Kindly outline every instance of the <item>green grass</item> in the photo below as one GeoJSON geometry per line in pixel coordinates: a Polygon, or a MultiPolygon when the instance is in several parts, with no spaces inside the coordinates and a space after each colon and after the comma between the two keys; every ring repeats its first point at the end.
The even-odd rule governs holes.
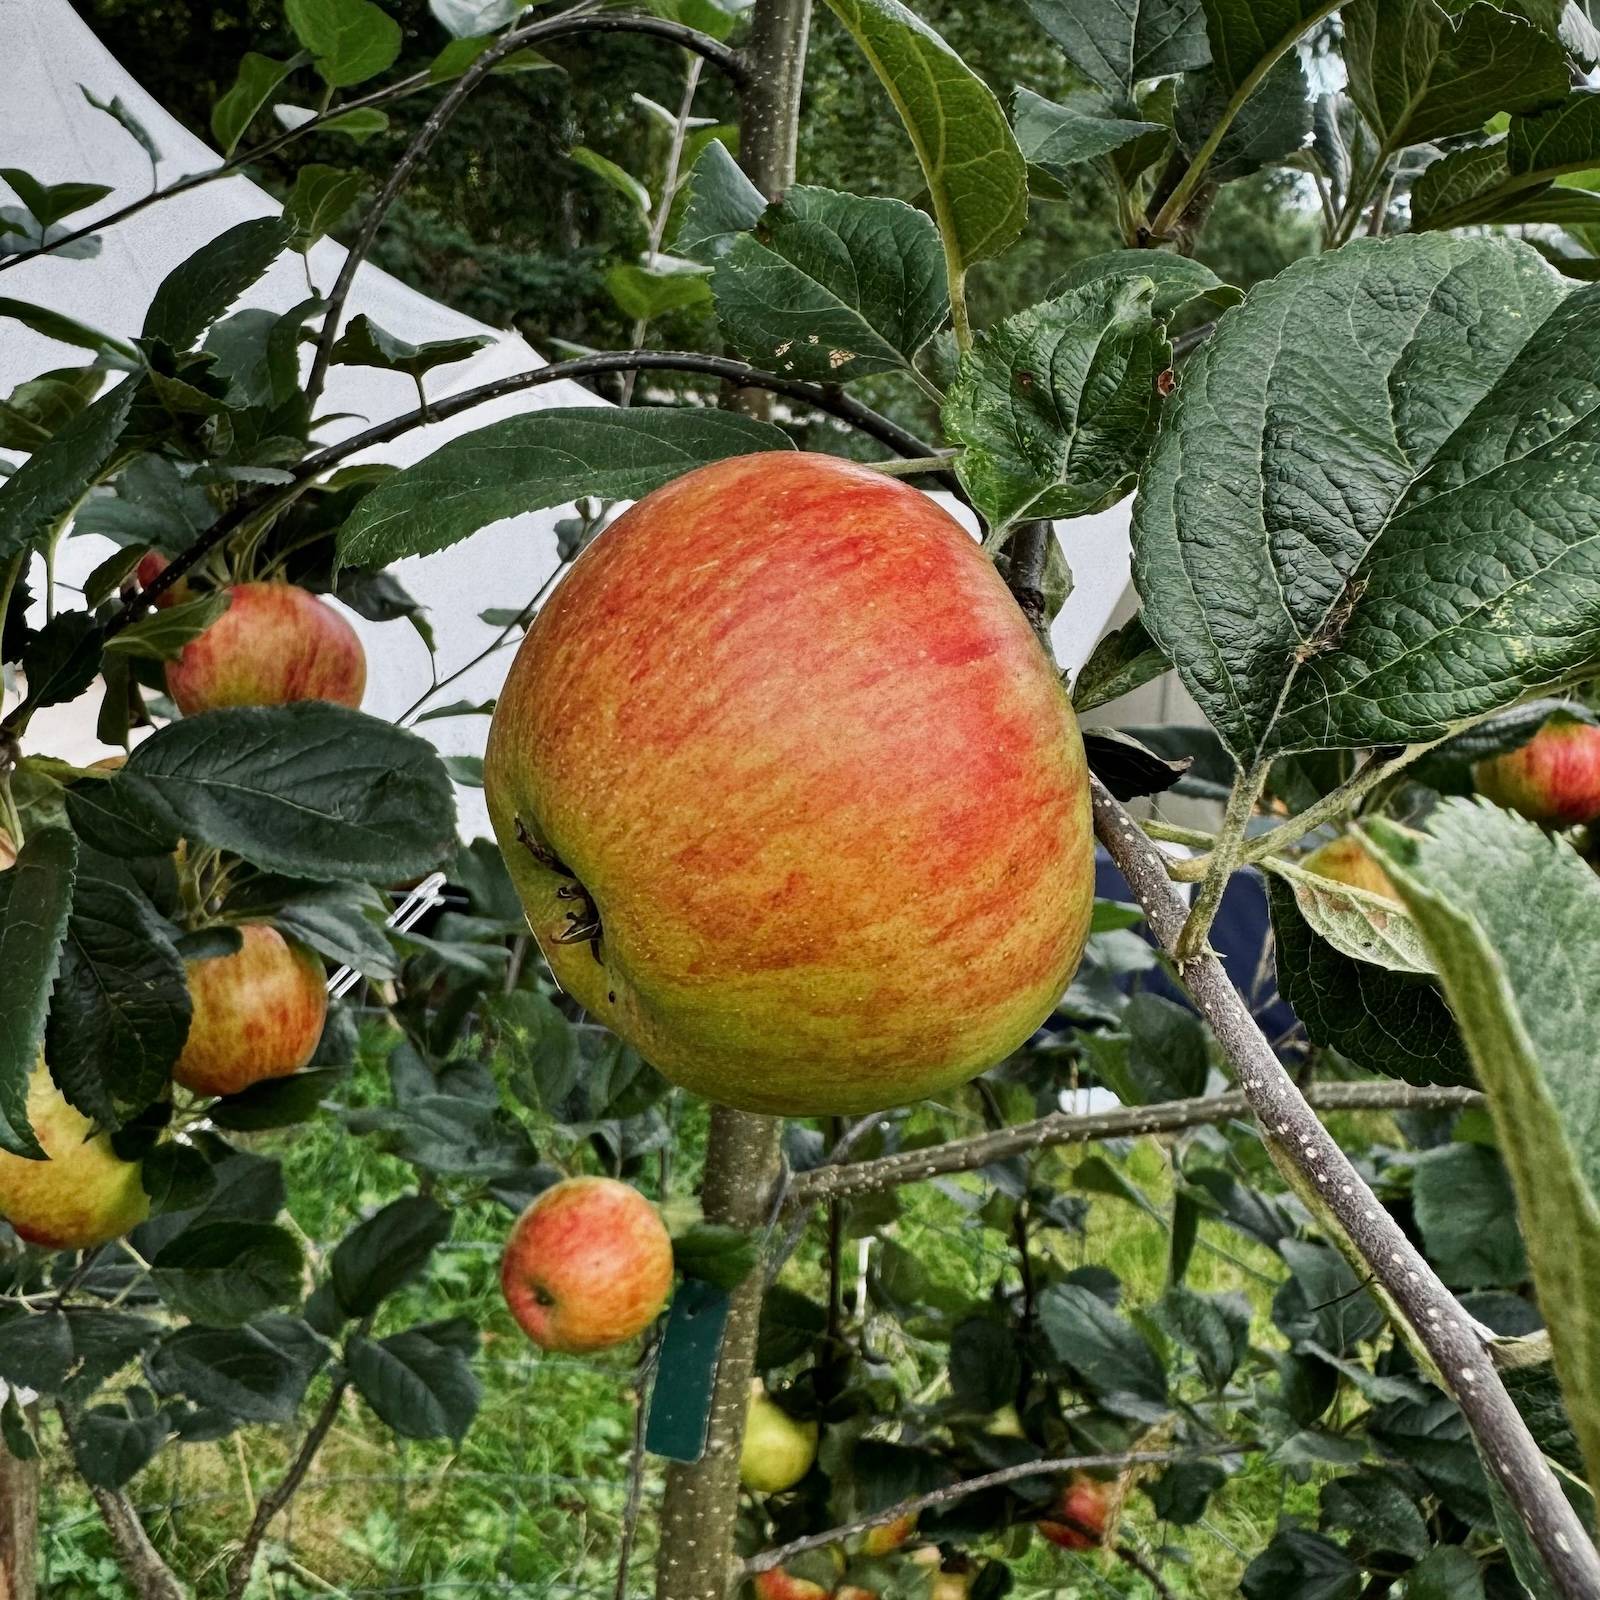
{"type": "MultiPolygon", "coordinates": [[[[380,1331],[423,1318],[465,1314],[484,1328],[482,1410],[462,1445],[398,1442],[350,1396],[305,1488],[268,1543],[270,1572],[252,1590],[252,1600],[328,1596],[611,1595],[633,1417],[629,1355],[587,1360],[540,1355],[511,1323],[498,1293],[498,1253],[509,1217],[488,1203],[462,1207],[426,1282],[386,1308],[380,1331]]],[[[281,1471],[294,1442],[291,1430],[252,1427],[221,1443],[167,1449],[131,1486],[159,1547],[200,1598],[220,1594],[227,1549],[248,1520],[245,1484],[253,1497],[281,1471]]],[[[1258,1458],[1242,1465],[1196,1528],[1162,1528],[1142,1494],[1128,1495],[1121,1538],[1159,1560],[1173,1594],[1197,1599],[1232,1592],[1246,1560],[1266,1543],[1281,1511],[1315,1512],[1316,1480],[1301,1485],[1258,1458]]],[[[256,1140],[284,1160],[293,1221],[310,1241],[335,1241],[365,1212],[414,1187],[409,1169],[324,1118],[300,1130],[256,1140]]],[[[1002,1235],[970,1225],[977,1178],[902,1190],[902,1217],[886,1230],[940,1282],[979,1301],[1015,1266],[1002,1235]]],[[[1168,1237],[1163,1224],[1136,1204],[1096,1195],[1084,1236],[1045,1235],[1065,1266],[1102,1263],[1115,1269],[1135,1307],[1159,1297],[1167,1269],[1168,1237]]],[[[117,1595],[104,1536],[81,1488],[63,1470],[53,1441],[45,1504],[47,1570],[51,1600],[117,1595]]],[[[1149,1595],[1146,1581],[1110,1556],[1076,1557],[1035,1538],[1012,1538],[1018,1592],[1024,1596],[1149,1595]]],[[[1267,1305],[1282,1265],[1272,1253],[1208,1221],[1187,1280],[1198,1290],[1243,1290],[1256,1312],[1255,1344],[1274,1344],[1267,1305]]],[[[872,1328],[874,1348],[888,1347],[907,1390],[925,1390],[943,1369],[942,1353],[886,1325],[872,1328]]],[[[1165,1150],[1146,1139],[1121,1165],[1161,1214],[1171,1201],[1171,1174],[1165,1150]]],[[[659,1491],[659,1472],[652,1469],[631,1591],[650,1592],[651,1506],[659,1491]]],[[[818,1229],[785,1271],[796,1286],[816,1293],[822,1280],[818,1229]]],[[[387,1094],[382,1067],[371,1058],[348,1082],[348,1103],[369,1103],[387,1094]]],[[[1100,1146],[1047,1154],[1063,1183],[1100,1146]]],[[[702,1126],[686,1126],[677,1184],[688,1185],[702,1126]]]]}

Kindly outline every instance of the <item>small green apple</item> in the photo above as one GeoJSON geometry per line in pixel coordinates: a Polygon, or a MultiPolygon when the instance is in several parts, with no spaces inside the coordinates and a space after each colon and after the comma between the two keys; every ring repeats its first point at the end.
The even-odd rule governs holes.
{"type": "Polygon", "coordinates": [[[740,1464],[740,1479],[746,1488],[759,1493],[779,1493],[792,1487],[806,1475],[816,1457],[819,1432],[817,1422],[795,1420],[767,1395],[759,1379],[752,1386],[740,1464]]]}

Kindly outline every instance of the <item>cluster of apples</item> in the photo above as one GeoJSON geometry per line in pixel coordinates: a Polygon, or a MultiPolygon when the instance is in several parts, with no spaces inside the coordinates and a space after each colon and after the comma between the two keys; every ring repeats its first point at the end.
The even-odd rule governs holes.
{"type": "MultiPolygon", "coordinates": [[[[203,1098],[240,1093],[254,1084],[301,1070],[313,1056],[326,1020],[327,996],[322,961],[266,922],[240,926],[241,947],[232,953],[185,963],[192,1011],[188,1036],[172,1074],[177,1083],[203,1098]]],[[[284,583],[244,583],[231,586],[229,608],[165,669],[169,694],[185,716],[223,708],[321,699],[358,707],[364,691],[367,664],[359,638],[341,615],[306,591],[284,583]]],[[[28,1118],[47,1159],[39,1161],[0,1152],[0,1214],[24,1240],[52,1249],[84,1249],[116,1239],[143,1220],[149,1210],[138,1163],[119,1158],[107,1133],[98,1133],[55,1087],[42,1052],[28,1084],[28,1118]]],[[[137,566],[138,581],[147,587],[168,563],[151,551],[137,566]]],[[[0,832],[0,871],[16,861],[12,841],[0,832]]],[[[183,584],[158,597],[158,606],[186,598],[183,584]]],[[[96,766],[117,766],[123,759],[114,756],[96,766]]]]}

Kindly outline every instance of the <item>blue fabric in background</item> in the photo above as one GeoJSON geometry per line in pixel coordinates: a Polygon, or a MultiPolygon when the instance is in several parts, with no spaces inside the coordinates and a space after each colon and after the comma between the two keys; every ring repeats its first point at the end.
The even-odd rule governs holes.
{"type": "MultiPolygon", "coordinates": [[[[1244,994],[1268,1039],[1276,1039],[1295,1024],[1294,1012],[1276,995],[1276,974],[1270,957],[1258,982],[1263,953],[1270,937],[1270,920],[1263,881],[1258,871],[1253,868],[1235,874],[1226,890],[1210,935],[1210,943],[1221,959],[1230,978],[1244,994]],[[1270,997],[1272,1003],[1261,1008],[1270,997]]],[[[1134,897],[1124,878],[1103,850],[1096,850],[1096,897],[1134,904],[1134,897]]],[[[1195,1010],[1187,995],[1162,970],[1142,975],[1142,986],[1195,1010]]],[[[1147,929],[1141,924],[1136,931],[1153,944],[1147,929]]]]}

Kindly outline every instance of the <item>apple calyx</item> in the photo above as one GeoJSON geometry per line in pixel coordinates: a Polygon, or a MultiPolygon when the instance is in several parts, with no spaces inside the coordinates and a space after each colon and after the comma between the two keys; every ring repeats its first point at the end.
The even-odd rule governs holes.
{"type": "Polygon", "coordinates": [[[603,923],[592,896],[573,870],[552,849],[538,841],[519,813],[514,820],[516,837],[542,867],[567,880],[556,891],[557,898],[575,903],[575,908],[566,914],[566,928],[552,936],[555,943],[567,945],[587,942],[596,962],[604,965],[601,950],[603,923]]]}

